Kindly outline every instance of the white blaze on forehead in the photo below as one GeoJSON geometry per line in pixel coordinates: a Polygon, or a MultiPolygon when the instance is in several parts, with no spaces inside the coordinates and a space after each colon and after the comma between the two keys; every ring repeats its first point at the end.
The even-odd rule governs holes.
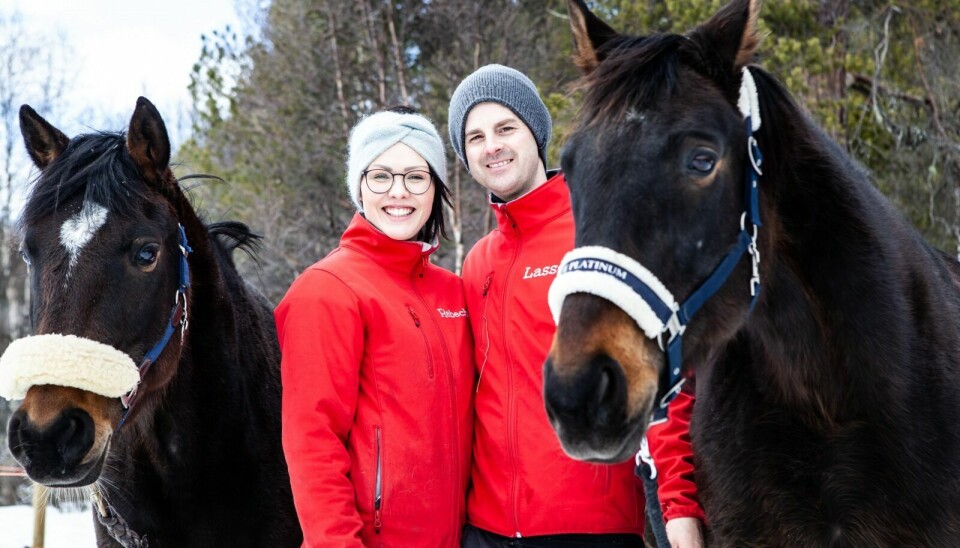
{"type": "Polygon", "coordinates": [[[85,201],[80,212],[71,217],[61,225],[60,240],[70,256],[70,267],[73,267],[81,250],[90,240],[94,235],[106,222],[108,210],[99,204],[91,201],[85,201]]]}

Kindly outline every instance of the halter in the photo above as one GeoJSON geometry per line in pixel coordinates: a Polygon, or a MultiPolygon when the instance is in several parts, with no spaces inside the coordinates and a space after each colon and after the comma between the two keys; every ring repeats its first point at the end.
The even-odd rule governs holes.
{"type": "Polygon", "coordinates": [[[184,227],[178,224],[179,239],[178,246],[180,251],[179,268],[179,281],[177,290],[175,294],[174,305],[171,311],[165,331],[158,342],[147,352],[138,368],[140,379],[129,393],[120,398],[126,410],[117,427],[117,431],[123,426],[137,400],[139,387],[151,366],[158,358],[170,340],[174,332],[179,328],[181,332],[181,345],[188,326],[188,308],[186,292],[190,286],[189,271],[187,259],[192,250],[188,243],[184,227]]]}
{"type": "Polygon", "coordinates": [[[752,271],[749,286],[752,310],[760,291],[759,263],[760,256],[757,244],[758,229],[761,225],[758,182],[762,172],[762,157],[754,134],[761,124],[756,85],[748,69],[743,67],[738,107],[745,119],[749,166],[745,175],[744,210],[740,219],[740,230],[736,242],[706,280],[683,303],[678,303],[673,295],[652,272],[630,257],[603,246],[578,247],[564,256],[547,298],[557,324],[564,299],[571,293],[588,293],[610,300],[634,319],[648,338],[656,339],[660,348],[667,356],[667,366],[661,373],[657,397],[658,410],[664,410],[679,392],[685,379],[682,375],[682,337],[690,320],[709,298],[719,291],[746,252],[751,255],[752,271]]]}

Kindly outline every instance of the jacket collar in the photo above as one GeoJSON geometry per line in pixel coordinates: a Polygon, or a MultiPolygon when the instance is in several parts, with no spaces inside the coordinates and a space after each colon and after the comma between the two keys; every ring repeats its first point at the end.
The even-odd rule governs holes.
{"type": "Polygon", "coordinates": [[[429,244],[417,241],[401,241],[390,238],[374,226],[361,213],[356,213],[341,238],[340,245],[357,251],[367,256],[380,265],[388,269],[408,273],[424,267],[429,257],[438,247],[438,243],[429,244]]]}
{"type": "Polygon", "coordinates": [[[500,231],[508,236],[518,236],[522,234],[529,234],[538,230],[551,220],[570,211],[571,207],[569,191],[566,185],[563,173],[559,171],[549,172],[549,178],[545,183],[524,195],[510,202],[504,202],[492,194],[490,196],[490,204],[495,213],[500,231]]]}

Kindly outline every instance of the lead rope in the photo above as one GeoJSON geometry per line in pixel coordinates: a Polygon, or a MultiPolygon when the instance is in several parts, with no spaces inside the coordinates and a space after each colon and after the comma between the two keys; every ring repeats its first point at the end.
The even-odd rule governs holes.
{"type": "Polygon", "coordinates": [[[138,535],[108,502],[95,484],[91,490],[91,499],[94,505],[96,515],[99,522],[106,530],[108,534],[124,548],[149,548],[147,537],[138,535]]]}

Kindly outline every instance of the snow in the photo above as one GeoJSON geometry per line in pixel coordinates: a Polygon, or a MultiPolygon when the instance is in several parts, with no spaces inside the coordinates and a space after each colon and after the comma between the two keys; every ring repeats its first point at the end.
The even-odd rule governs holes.
{"type": "MultiPolygon", "coordinates": [[[[48,506],[46,512],[45,542],[43,548],[91,548],[96,546],[93,524],[93,516],[90,510],[60,511],[52,506],[48,506]]],[[[31,547],[33,540],[33,509],[30,505],[0,506],[0,548],[20,548],[31,547]]]]}

